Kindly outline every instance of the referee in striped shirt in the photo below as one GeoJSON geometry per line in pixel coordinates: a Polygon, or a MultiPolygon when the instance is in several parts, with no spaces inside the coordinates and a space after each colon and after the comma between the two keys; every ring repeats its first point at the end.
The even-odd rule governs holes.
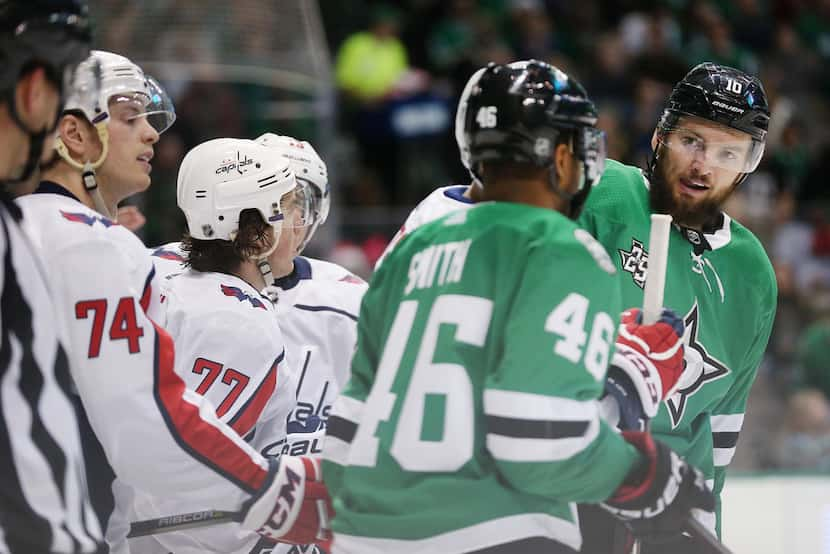
{"type": "Polygon", "coordinates": [[[107,553],[100,526],[90,503],[79,429],[74,407],[67,358],[58,338],[59,333],[42,267],[19,224],[20,213],[11,200],[13,188],[19,190],[35,178],[45,142],[51,145],[52,131],[77,64],[89,55],[90,38],[85,0],[0,0],[0,184],[0,259],[4,268],[0,283],[0,554],[82,553],[107,553]]]}

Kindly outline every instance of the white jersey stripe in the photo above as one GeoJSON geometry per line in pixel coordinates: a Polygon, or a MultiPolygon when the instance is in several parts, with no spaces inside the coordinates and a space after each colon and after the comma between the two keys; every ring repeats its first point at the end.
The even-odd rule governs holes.
{"type": "Polygon", "coordinates": [[[565,398],[522,392],[490,389],[484,391],[483,401],[485,414],[494,416],[532,420],[551,421],[579,421],[596,419],[599,413],[597,401],[581,401],[565,398]]]}
{"type": "Polygon", "coordinates": [[[727,415],[712,415],[710,418],[712,433],[723,432],[738,432],[741,430],[744,419],[744,414],[731,414],[727,415]]]}

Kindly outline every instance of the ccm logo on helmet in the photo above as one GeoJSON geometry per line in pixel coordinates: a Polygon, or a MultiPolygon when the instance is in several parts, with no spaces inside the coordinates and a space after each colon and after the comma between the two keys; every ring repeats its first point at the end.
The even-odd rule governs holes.
{"type": "Polygon", "coordinates": [[[220,166],[215,171],[216,175],[227,174],[234,170],[236,170],[240,175],[244,174],[247,170],[243,171],[244,168],[254,163],[253,159],[247,157],[247,154],[240,160],[240,153],[237,152],[237,160],[224,160],[220,166]]]}

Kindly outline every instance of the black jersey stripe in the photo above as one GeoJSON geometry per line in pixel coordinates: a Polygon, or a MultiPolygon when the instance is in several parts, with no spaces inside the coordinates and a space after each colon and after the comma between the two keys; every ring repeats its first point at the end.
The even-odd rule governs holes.
{"type": "Polygon", "coordinates": [[[560,439],[580,437],[585,434],[591,422],[587,421],[555,421],[533,420],[487,415],[486,420],[488,433],[515,438],[538,439],[560,439]]]}
{"type": "Polygon", "coordinates": [[[739,432],[713,432],[713,448],[735,448],[738,442],[739,432]]]}
{"type": "Polygon", "coordinates": [[[357,429],[357,424],[354,422],[335,415],[330,415],[327,421],[327,425],[326,434],[339,439],[347,443],[351,443],[355,436],[357,429]]]}

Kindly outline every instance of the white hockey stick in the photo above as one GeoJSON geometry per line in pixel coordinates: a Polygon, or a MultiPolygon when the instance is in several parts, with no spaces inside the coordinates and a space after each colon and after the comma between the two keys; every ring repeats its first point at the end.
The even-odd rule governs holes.
{"type": "MultiPolygon", "coordinates": [[[[643,319],[643,324],[653,324],[659,319],[663,306],[665,282],[666,278],[669,240],[672,217],[666,214],[651,214],[651,225],[648,249],[648,261],[646,281],[644,286],[643,319]]],[[[730,550],[724,545],[701,523],[690,514],[686,520],[687,530],[705,546],[707,554],[731,554],[730,550]]],[[[636,543],[635,552],[639,551],[640,545],[636,543]]]]}
{"type": "Polygon", "coordinates": [[[663,306],[664,290],[666,275],[670,229],[672,217],[666,214],[651,214],[651,227],[648,248],[647,274],[644,289],[643,312],[643,324],[649,325],[654,323],[659,319],[663,306]]]}

